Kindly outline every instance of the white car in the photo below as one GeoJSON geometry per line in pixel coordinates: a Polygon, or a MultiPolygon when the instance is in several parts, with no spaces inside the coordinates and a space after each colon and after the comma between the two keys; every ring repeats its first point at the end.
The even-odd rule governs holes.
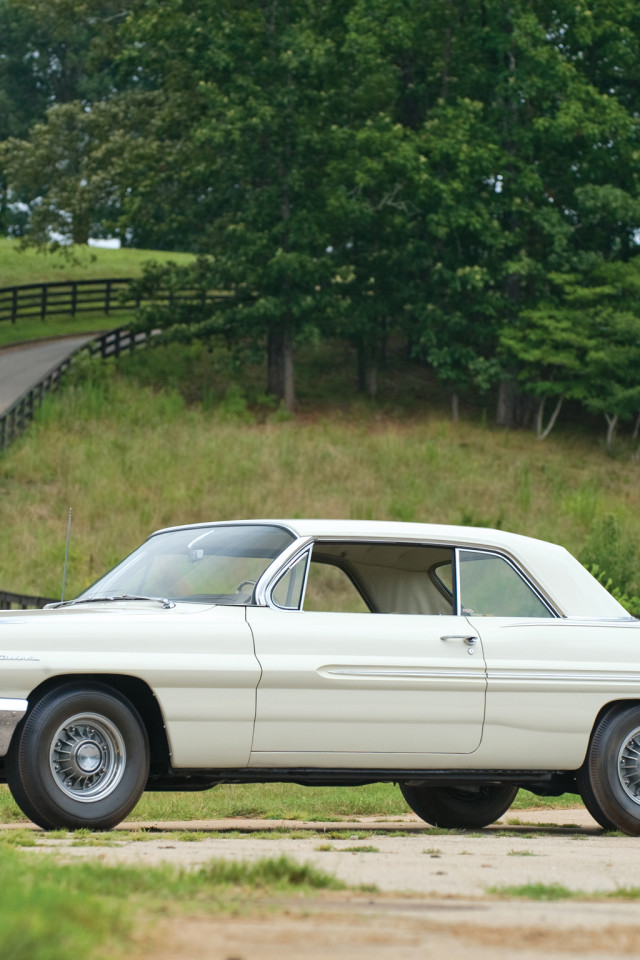
{"type": "Polygon", "coordinates": [[[397,782],[410,807],[427,822],[445,827],[480,828],[502,816],[521,786],[543,796],[579,791],[589,811],[604,828],[640,834],[640,624],[562,547],[498,530],[437,525],[320,520],[251,520],[175,527],[155,532],[140,548],[74,600],[37,611],[0,613],[0,753],[3,775],[23,812],[43,828],[110,828],[129,814],[144,790],[197,790],[223,783],[285,781],[313,785],[397,782]]]}

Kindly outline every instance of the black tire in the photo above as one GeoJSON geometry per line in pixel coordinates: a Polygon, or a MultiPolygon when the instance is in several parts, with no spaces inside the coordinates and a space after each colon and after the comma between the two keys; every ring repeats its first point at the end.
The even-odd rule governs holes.
{"type": "Polygon", "coordinates": [[[600,825],[607,830],[620,830],[629,835],[640,835],[640,705],[614,708],[602,717],[594,731],[584,764],[577,776],[578,788],[587,809],[600,825]]]}
{"type": "Polygon", "coordinates": [[[107,685],[69,683],[53,689],[34,704],[16,730],[8,759],[7,780],[14,798],[26,816],[44,829],[67,828],[110,829],[126,817],[136,804],[146,785],[149,769],[149,747],[147,734],[141,718],[131,703],[107,685]]]}
{"type": "Polygon", "coordinates": [[[469,785],[459,786],[432,786],[427,783],[413,784],[401,784],[400,789],[407,803],[418,816],[433,826],[451,829],[477,829],[485,827],[499,819],[510,807],[518,791],[518,787],[507,783],[469,785]]]}

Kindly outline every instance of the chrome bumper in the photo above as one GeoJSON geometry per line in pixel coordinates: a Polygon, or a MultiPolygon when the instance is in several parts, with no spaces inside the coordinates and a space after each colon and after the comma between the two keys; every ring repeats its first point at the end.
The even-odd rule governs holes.
{"type": "Polygon", "coordinates": [[[0,757],[5,756],[9,748],[12,736],[18,724],[27,711],[28,705],[28,700],[16,699],[0,698],[0,757]]]}

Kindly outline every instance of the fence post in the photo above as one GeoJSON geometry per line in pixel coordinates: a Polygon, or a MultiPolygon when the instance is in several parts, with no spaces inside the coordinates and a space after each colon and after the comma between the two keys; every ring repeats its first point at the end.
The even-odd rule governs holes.
{"type": "Polygon", "coordinates": [[[105,314],[109,314],[110,310],[111,292],[111,288],[112,282],[109,278],[106,282],[105,299],[105,314]]]}
{"type": "Polygon", "coordinates": [[[12,294],[12,307],[11,320],[12,324],[15,324],[17,316],[18,308],[18,288],[14,286],[12,294]]]}
{"type": "Polygon", "coordinates": [[[41,312],[40,319],[44,322],[46,318],[47,306],[47,299],[48,287],[46,284],[42,284],[41,291],[41,312]]]}
{"type": "Polygon", "coordinates": [[[77,303],[77,285],[76,281],[72,281],[72,290],[71,294],[72,298],[71,303],[71,313],[74,317],[76,313],[77,303]]]}

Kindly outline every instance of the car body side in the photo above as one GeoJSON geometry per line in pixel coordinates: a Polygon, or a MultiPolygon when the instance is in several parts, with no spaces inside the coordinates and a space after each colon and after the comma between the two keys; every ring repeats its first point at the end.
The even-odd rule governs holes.
{"type": "Polygon", "coordinates": [[[265,571],[255,588],[256,603],[230,606],[182,603],[150,610],[147,602],[103,603],[30,612],[16,611],[0,613],[0,713],[7,752],[21,709],[57,684],[70,679],[98,678],[122,690],[133,680],[143,684],[157,704],[160,720],[152,731],[158,784],[201,773],[211,781],[231,779],[307,779],[309,769],[336,782],[349,776],[392,779],[417,770],[442,776],[485,771],[531,774],[575,771],[582,765],[597,718],[612,703],[640,702],[640,671],[636,655],[639,624],[562,547],[499,531],[420,524],[386,524],[329,521],[267,521],[292,531],[292,543],[265,571]],[[492,551],[508,559],[552,608],[552,617],[478,617],[460,610],[448,615],[367,614],[278,609],[270,594],[288,564],[315,543],[340,542],[432,544],[492,551]],[[473,647],[464,645],[469,636],[477,639],[473,647]]]}

